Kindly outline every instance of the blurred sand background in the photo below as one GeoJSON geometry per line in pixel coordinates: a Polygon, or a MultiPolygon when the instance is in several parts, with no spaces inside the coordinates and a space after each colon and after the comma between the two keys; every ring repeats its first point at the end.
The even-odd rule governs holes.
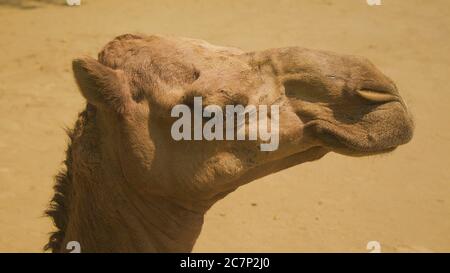
{"type": "Polygon", "coordinates": [[[63,1],[0,0],[0,252],[40,252],[52,227],[50,220],[42,216],[52,194],[53,176],[61,166],[67,141],[63,128],[72,125],[84,102],[77,89],[70,70],[72,59],[87,53],[94,57],[103,45],[119,34],[139,32],[167,34],[204,39],[216,44],[235,46],[250,50],[296,45],[366,56],[388,75],[395,80],[415,117],[416,131],[413,141],[391,154],[367,158],[350,158],[331,153],[318,162],[304,164],[264,178],[243,187],[215,205],[207,214],[203,231],[194,250],[198,252],[238,251],[265,252],[336,252],[366,252],[367,241],[377,240],[385,252],[450,251],[450,79],[450,0],[382,0],[382,6],[371,7],[363,0],[227,1],[107,0],[83,0],[80,7],[66,7],[63,1]]]}

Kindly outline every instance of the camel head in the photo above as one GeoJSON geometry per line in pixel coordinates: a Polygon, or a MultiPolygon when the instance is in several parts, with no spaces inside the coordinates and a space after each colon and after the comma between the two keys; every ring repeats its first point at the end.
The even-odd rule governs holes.
{"type": "MultiPolygon", "coordinates": [[[[74,60],[73,67],[76,80],[84,97],[97,111],[96,122],[105,152],[104,159],[118,162],[129,187],[137,189],[142,194],[163,196],[195,209],[199,208],[206,209],[216,201],[243,184],[277,171],[308,161],[317,160],[330,151],[351,156],[362,156],[388,152],[409,141],[413,133],[413,121],[394,83],[365,58],[295,47],[274,49],[257,52],[244,52],[239,49],[215,46],[199,40],[157,36],[123,35],[108,43],[100,53],[98,60],[87,57],[74,60]],[[261,149],[264,140],[175,140],[170,132],[177,119],[170,114],[175,105],[186,105],[193,109],[195,97],[202,97],[202,106],[215,105],[223,109],[227,105],[278,106],[278,126],[273,128],[278,137],[276,149],[269,151],[261,149]]],[[[276,117],[269,110],[266,123],[276,117]]],[[[209,120],[202,116],[202,125],[209,120]]]]}

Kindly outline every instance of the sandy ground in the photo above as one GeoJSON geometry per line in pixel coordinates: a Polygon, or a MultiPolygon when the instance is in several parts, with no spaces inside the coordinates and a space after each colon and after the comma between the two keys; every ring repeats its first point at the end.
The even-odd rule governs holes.
{"type": "Polygon", "coordinates": [[[397,83],[415,116],[417,127],[414,141],[389,155],[366,158],[352,158],[331,154],[319,161],[298,166],[249,184],[217,204],[207,214],[203,231],[194,250],[198,252],[239,251],[288,252],[323,251],[365,252],[367,241],[379,240],[383,251],[398,252],[423,251],[450,251],[450,124],[449,120],[450,0],[382,0],[382,6],[369,7],[364,0],[229,1],[157,1],[83,0],[81,7],[68,7],[52,1],[0,1],[0,252],[40,252],[53,225],[42,215],[51,196],[52,177],[60,167],[67,140],[63,128],[72,124],[83,105],[70,71],[71,59],[84,54],[95,55],[104,44],[117,35],[132,32],[169,34],[204,39],[216,44],[237,46],[247,50],[296,45],[367,56],[397,83]]]}

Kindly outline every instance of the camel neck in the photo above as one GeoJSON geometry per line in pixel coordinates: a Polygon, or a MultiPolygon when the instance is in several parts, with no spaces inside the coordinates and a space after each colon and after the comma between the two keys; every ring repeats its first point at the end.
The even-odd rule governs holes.
{"type": "Polygon", "coordinates": [[[106,166],[96,169],[97,175],[86,175],[81,173],[74,175],[77,192],[73,192],[71,196],[70,208],[68,216],[68,224],[65,234],[63,243],[61,247],[63,251],[69,241],[78,241],[82,252],[190,252],[201,230],[203,222],[204,213],[190,210],[178,204],[169,198],[139,191],[133,188],[123,175],[118,164],[112,159],[106,166]]]}
{"type": "Polygon", "coordinates": [[[107,126],[100,126],[102,118],[97,111],[88,104],[87,109],[81,113],[73,131],[69,135],[72,140],[67,152],[67,158],[65,162],[67,170],[59,176],[55,195],[52,202],[53,209],[48,211],[58,229],[51,237],[48,246],[56,252],[67,252],[66,247],[71,240],[79,243],[81,252],[187,252],[191,251],[203,225],[203,219],[206,209],[193,210],[177,203],[176,199],[146,191],[146,185],[152,181],[140,181],[124,175],[116,146],[117,140],[107,138],[112,134],[107,126]]]}

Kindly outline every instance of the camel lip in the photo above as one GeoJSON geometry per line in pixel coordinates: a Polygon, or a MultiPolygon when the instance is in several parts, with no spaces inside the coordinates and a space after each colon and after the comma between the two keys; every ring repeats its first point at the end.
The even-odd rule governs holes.
{"type": "MultiPolygon", "coordinates": [[[[378,136],[378,140],[370,132],[363,129],[351,130],[339,126],[330,121],[321,119],[316,119],[308,123],[306,127],[313,127],[313,132],[319,139],[323,146],[337,153],[349,156],[358,157],[389,153],[395,150],[399,146],[407,143],[412,139],[413,126],[409,124],[404,125],[406,129],[406,133],[396,137],[389,141],[388,145],[383,144],[383,141],[379,140],[380,136],[378,136]],[[360,141],[359,139],[364,139],[364,141],[360,141]]],[[[393,132],[398,128],[392,128],[393,132]]],[[[390,135],[387,131],[385,136],[390,135]]],[[[408,123],[409,119],[404,122],[408,123]]]]}
{"type": "Polygon", "coordinates": [[[389,153],[394,151],[397,147],[401,145],[388,147],[378,147],[374,148],[370,147],[362,147],[352,144],[348,141],[341,138],[335,136],[336,141],[323,140],[327,138],[325,137],[321,139],[325,142],[324,146],[328,148],[332,151],[340,154],[355,157],[359,157],[376,155],[389,153]]]}
{"type": "Polygon", "coordinates": [[[372,147],[363,147],[354,143],[347,137],[336,131],[327,129],[322,129],[320,134],[320,138],[323,142],[324,146],[337,153],[345,155],[357,157],[374,155],[386,153],[391,152],[396,149],[397,146],[391,147],[382,147],[378,148],[372,147]]]}

